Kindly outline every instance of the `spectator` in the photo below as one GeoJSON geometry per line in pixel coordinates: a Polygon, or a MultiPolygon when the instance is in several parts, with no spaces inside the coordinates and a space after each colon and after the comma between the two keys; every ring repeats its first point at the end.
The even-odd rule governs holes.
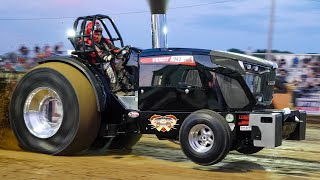
{"type": "Polygon", "coordinates": [[[59,44],[56,44],[54,48],[54,52],[56,55],[60,55],[63,54],[62,47],[62,43],[57,43],[59,44]]]}
{"type": "Polygon", "coordinates": [[[281,58],[278,64],[279,64],[279,68],[285,68],[286,64],[286,60],[282,57],[281,58]]]}
{"type": "Polygon", "coordinates": [[[21,54],[24,58],[28,58],[27,57],[29,53],[29,49],[24,45],[21,45],[20,49],[19,50],[21,54]]]}
{"type": "Polygon", "coordinates": [[[36,55],[40,53],[40,48],[37,44],[34,48],[34,51],[36,55]]]}
{"type": "Polygon", "coordinates": [[[44,56],[46,57],[50,57],[52,54],[52,49],[51,48],[48,44],[44,46],[44,56]]]}
{"type": "Polygon", "coordinates": [[[287,70],[283,69],[279,69],[278,72],[279,72],[278,76],[277,76],[279,81],[283,83],[287,83],[286,77],[287,79],[288,74],[287,70]]]}
{"type": "Polygon", "coordinates": [[[298,67],[299,62],[299,58],[296,56],[295,58],[294,56],[292,67],[294,68],[298,67]]]}
{"type": "Polygon", "coordinates": [[[310,58],[304,58],[303,60],[304,64],[308,64],[311,60],[310,58]]]}
{"type": "Polygon", "coordinates": [[[35,61],[37,61],[45,56],[44,53],[42,53],[40,48],[37,44],[34,48],[35,55],[34,60],[35,61]]]}

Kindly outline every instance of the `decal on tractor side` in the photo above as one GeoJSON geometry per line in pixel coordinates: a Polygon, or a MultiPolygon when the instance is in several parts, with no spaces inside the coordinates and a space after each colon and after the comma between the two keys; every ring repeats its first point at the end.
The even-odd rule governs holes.
{"type": "Polygon", "coordinates": [[[156,57],[143,57],[140,59],[140,63],[143,64],[177,64],[193,66],[196,66],[196,64],[194,60],[193,56],[158,56],[156,57]]]}
{"type": "Polygon", "coordinates": [[[240,126],[245,126],[249,125],[249,115],[239,115],[238,118],[239,119],[238,124],[240,126]]]}
{"type": "Polygon", "coordinates": [[[179,125],[175,123],[180,119],[178,119],[173,115],[166,115],[164,116],[158,115],[154,114],[156,115],[151,116],[149,120],[152,123],[148,125],[151,125],[160,132],[167,132],[174,128],[175,125],[179,125]]]}
{"type": "Polygon", "coordinates": [[[139,117],[140,114],[138,113],[140,112],[132,111],[128,113],[128,116],[132,118],[136,118],[139,117]]]}

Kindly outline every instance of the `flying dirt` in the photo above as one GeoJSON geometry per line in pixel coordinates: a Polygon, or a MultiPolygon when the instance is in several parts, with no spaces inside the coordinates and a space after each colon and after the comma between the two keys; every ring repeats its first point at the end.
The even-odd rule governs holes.
{"type": "Polygon", "coordinates": [[[18,145],[16,138],[14,136],[9,123],[9,106],[11,94],[16,84],[16,81],[0,81],[0,148],[3,149],[17,150],[21,150],[18,145]]]}

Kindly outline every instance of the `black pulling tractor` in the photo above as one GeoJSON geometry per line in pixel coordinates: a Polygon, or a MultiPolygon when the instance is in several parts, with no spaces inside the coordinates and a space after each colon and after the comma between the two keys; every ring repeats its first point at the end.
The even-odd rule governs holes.
{"type": "Polygon", "coordinates": [[[280,110],[266,109],[272,102],[273,87],[275,83],[275,64],[262,59],[229,52],[199,49],[175,48],[168,48],[142,49],[124,46],[121,36],[112,19],[104,15],[89,16],[79,17],[74,24],[75,37],[69,37],[75,49],[71,56],[60,56],[43,59],[38,65],[32,69],[19,81],[13,94],[10,106],[10,123],[19,144],[24,150],[54,155],[74,155],[89,149],[107,148],[112,149],[129,149],[136,144],[143,134],[155,134],[159,139],[180,142],[181,147],[186,156],[194,162],[203,165],[210,165],[220,162],[232,150],[247,154],[255,153],[265,148],[273,148],[281,145],[283,139],[294,140],[305,140],[306,122],[306,112],[287,109],[280,110]],[[86,59],[88,53],[97,53],[93,43],[91,48],[81,48],[84,38],[93,38],[93,34],[85,35],[85,26],[90,21],[99,21],[104,27],[104,36],[110,39],[113,44],[119,43],[122,48],[120,54],[129,79],[134,88],[134,95],[128,96],[120,96],[110,91],[109,84],[102,68],[103,62],[89,63],[86,59]]]}

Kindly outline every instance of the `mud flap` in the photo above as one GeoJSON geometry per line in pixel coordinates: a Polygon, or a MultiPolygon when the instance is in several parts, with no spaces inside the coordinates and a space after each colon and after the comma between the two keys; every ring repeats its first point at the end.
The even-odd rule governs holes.
{"type": "Polygon", "coordinates": [[[273,148],[281,145],[282,143],[282,114],[280,113],[260,114],[258,113],[254,114],[254,113],[249,115],[249,128],[250,126],[252,130],[251,133],[251,137],[253,141],[254,146],[258,147],[262,147],[273,148]]]}

